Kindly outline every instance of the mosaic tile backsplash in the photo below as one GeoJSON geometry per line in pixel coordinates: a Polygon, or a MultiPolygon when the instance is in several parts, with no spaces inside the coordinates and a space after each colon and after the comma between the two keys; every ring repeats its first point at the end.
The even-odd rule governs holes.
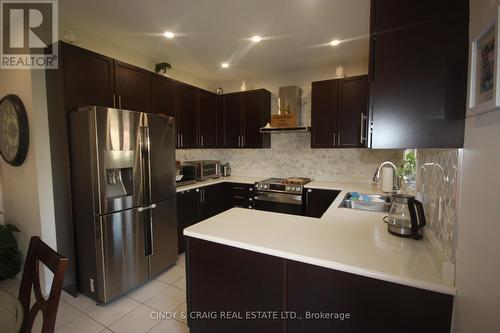
{"type": "Polygon", "coordinates": [[[381,162],[388,160],[398,162],[401,158],[402,150],[337,149],[310,149],[310,133],[281,133],[272,135],[272,149],[204,149],[176,150],[177,159],[181,161],[204,159],[215,159],[231,163],[232,175],[244,176],[281,177],[293,176],[313,178],[317,180],[345,181],[363,183],[367,183],[372,181],[373,174],[381,162]]]}
{"type": "Polygon", "coordinates": [[[455,261],[455,248],[457,224],[456,205],[457,205],[459,157],[459,149],[431,150],[422,149],[417,151],[417,181],[416,188],[418,195],[423,201],[427,224],[426,229],[426,233],[430,233],[436,244],[441,250],[444,255],[451,261],[455,261]],[[439,206],[441,203],[441,216],[439,216],[439,206]]]}

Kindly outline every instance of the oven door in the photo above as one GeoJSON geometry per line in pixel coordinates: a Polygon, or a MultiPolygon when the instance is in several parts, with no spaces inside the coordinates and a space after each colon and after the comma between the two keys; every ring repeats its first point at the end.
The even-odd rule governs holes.
{"type": "Polygon", "coordinates": [[[297,215],[303,215],[302,195],[298,195],[281,193],[269,192],[262,192],[256,191],[254,198],[254,209],[282,213],[297,215]]]}

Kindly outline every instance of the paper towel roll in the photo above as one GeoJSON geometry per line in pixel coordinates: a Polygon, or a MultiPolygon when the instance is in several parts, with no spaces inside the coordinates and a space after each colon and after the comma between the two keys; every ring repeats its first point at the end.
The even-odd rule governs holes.
{"type": "Polygon", "coordinates": [[[394,170],[392,167],[383,167],[382,170],[382,191],[385,192],[392,192],[393,190],[394,170]]]}

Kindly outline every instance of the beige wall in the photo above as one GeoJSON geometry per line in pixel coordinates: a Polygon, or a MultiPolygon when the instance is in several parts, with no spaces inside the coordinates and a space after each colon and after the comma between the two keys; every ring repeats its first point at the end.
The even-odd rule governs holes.
{"type": "MultiPolygon", "coordinates": [[[[50,246],[57,250],[52,189],[50,154],[50,150],[48,142],[48,127],[45,88],[45,81],[44,72],[40,70],[0,70],[0,97],[9,94],[15,94],[20,97],[27,111],[30,130],[30,137],[29,150],[25,161],[20,167],[13,167],[1,160],[0,167],[1,198],[3,207],[5,222],[13,224],[19,228],[21,233],[17,235],[18,244],[24,259],[29,243],[30,236],[39,236],[50,246]]],[[[46,268],[41,277],[42,288],[45,281],[50,281],[52,275],[46,268]]],[[[45,285],[45,291],[50,290],[45,285]]]]}
{"type": "MultiPolygon", "coordinates": [[[[16,225],[21,231],[23,235],[20,239],[20,247],[24,255],[26,253],[28,241],[30,236],[35,235],[41,236],[40,210],[38,198],[38,186],[36,168],[35,139],[31,130],[30,133],[30,146],[26,160],[20,167],[11,167],[2,160],[0,162],[0,174],[2,185],[2,193],[5,218],[6,223],[10,223],[16,225]]],[[[32,126],[34,117],[33,112],[31,74],[30,70],[0,70],[0,97],[9,94],[17,94],[23,102],[27,111],[30,127],[32,126]]]]}
{"type": "MultiPolygon", "coordinates": [[[[500,178],[497,173],[500,168],[500,109],[489,113],[468,118],[466,122],[462,178],[460,197],[456,267],[456,282],[458,293],[455,310],[454,331],[458,333],[481,332],[498,332],[500,325],[500,262],[498,258],[500,251],[500,211],[498,205],[498,190],[500,186],[500,178]]],[[[471,9],[470,16],[470,38],[477,36],[496,15],[500,1],[486,0],[475,0],[470,2],[471,9]]]]}

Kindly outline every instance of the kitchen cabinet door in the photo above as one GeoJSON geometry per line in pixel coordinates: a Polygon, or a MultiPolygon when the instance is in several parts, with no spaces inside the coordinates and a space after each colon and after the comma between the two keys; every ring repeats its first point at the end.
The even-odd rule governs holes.
{"type": "Polygon", "coordinates": [[[277,311],[278,315],[285,310],[285,301],[283,284],[284,280],[284,259],[257,253],[193,238],[187,238],[187,291],[188,313],[197,312],[203,313],[222,312],[240,313],[244,319],[231,318],[225,319],[220,317],[213,319],[188,319],[191,333],[215,332],[222,333],[250,333],[261,332],[278,333],[283,332],[284,326],[282,319],[258,319],[244,318],[247,311],[277,311]]]}
{"type": "Polygon", "coordinates": [[[241,147],[242,129],[242,110],[243,106],[241,93],[232,93],[224,95],[224,126],[225,130],[224,147],[229,148],[237,148],[241,147]]]}
{"type": "Polygon", "coordinates": [[[319,189],[315,189],[307,188],[305,190],[304,211],[304,215],[309,217],[313,217],[320,218],[324,213],[330,206],[336,198],[341,191],[319,189]]]}
{"type": "Polygon", "coordinates": [[[177,88],[177,103],[178,129],[179,139],[178,148],[198,148],[198,129],[196,97],[197,93],[197,88],[183,83],[178,83],[177,88]]]}
{"type": "Polygon", "coordinates": [[[376,33],[383,33],[395,29],[411,25],[424,24],[430,21],[440,20],[444,17],[452,15],[465,13],[467,10],[463,0],[442,0],[438,1],[432,0],[406,0],[403,7],[400,0],[372,0],[372,14],[373,18],[372,27],[372,31],[376,33]]]}
{"type": "Polygon", "coordinates": [[[198,222],[199,220],[199,215],[198,211],[199,203],[199,192],[193,189],[180,192],[177,192],[177,214],[178,236],[178,254],[185,252],[185,238],[183,234],[183,229],[188,227],[198,222]]]}
{"type": "Polygon", "coordinates": [[[175,117],[175,101],[176,81],[157,74],[150,73],[149,78],[149,86],[150,90],[149,97],[149,112],[157,114],[164,114],[171,117],[175,117]]]}
{"type": "Polygon", "coordinates": [[[287,260],[286,267],[286,278],[287,310],[296,312],[303,315],[307,312],[314,313],[337,313],[342,315],[349,314],[350,319],[329,319],[291,320],[287,321],[287,333],[319,332],[382,332],[395,333],[406,332],[410,333],[425,332],[450,332],[453,303],[453,296],[365,277],[335,270],[287,260]]]}
{"type": "Polygon", "coordinates": [[[133,111],[146,112],[148,111],[149,97],[149,91],[148,87],[149,79],[149,72],[138,67],[114,60],[115,66],[115,83],[116,105],[117,108],[129,110],[133,111]]]}
{"type": "Polygon", "coordinates": [[[263,89],[243,93],[244,114],[243,121],[242,147],[249,148],[270,148],[270,134],[264,134],[260,133],[260,128],[265,126],[270,121],[271,107],[271,96],[270,92],[263,89]]]}
{"type": "Polygon", "coordinates": [[[94,105],[114,107],[114,66],[113,59],[66,43],[61,42],[63,54],[64,89],[66,100],[66,107],[69,109],[74,109],[81,106],[94,105]]]}
{"type": "MultiPolygon", "coordinates": [[[[468,2],[463,0],[443,2],[453,6],[461,6],[464,13],[444,15],[437,20],[424,22],[417,25],[411,24],[392,31],[373,35],[371,39],[371,112],[372,131],[370,137],[370,148],[463,148],[464,128],[466,107],[468,55],[468,2]]],[[[397,1],[377,1],[375,5],[382,3],[385,9],[380,13],[375,9],[378,14],[375,24],[379,26],[385,20],[391,19],[381,15],[389,10],[388,5],[394,11],[404,10],[397,1]]],[[[425,5],[415,1],[410,1],[422,11],[429,9],[425,5]]]]}
{"type": "Polygon", "coordinates": [[[337,140],[338,124],[338,80],[325,80],[327,81],[312,82],[311,126],[311,148],[331,148],[336,147],[337,140]]]}
{"type": "Polygon", "coordinates": [[[222,183],[203,187],[199,189],[200,193],[200,201],[201,205],[200,214],[200,220],[204,220],[216,215],[220,213],[225,210],[224,201],[224,184],[222,183]]]}
{"type": "Polygon", "coordinates": [[[217,141],[217,147],[219,148],[223,148],[224,146],[225,131],[224,114],[224,96],[220,94],[216,94],[217,120],[217,129],[216,133],[217,137],[216,143],[217,141]]]}
{"type": "Polygon", "coordinates": [[[339,128],[337,138],[337,146],[343,148],[360,148],[366,146],[368,106],[368,75],[359,76],[341,79],[339,82],[339,128]]]}
{"type": "Polygon", "coordinates": [[[217,147],[217,133],[218,129],[217,106],[217,96],[213,93],[204,90],[198,89],[197,98],[198,105],[199,127],[199,144],[200,148],[213,148],[217,147]]]}

